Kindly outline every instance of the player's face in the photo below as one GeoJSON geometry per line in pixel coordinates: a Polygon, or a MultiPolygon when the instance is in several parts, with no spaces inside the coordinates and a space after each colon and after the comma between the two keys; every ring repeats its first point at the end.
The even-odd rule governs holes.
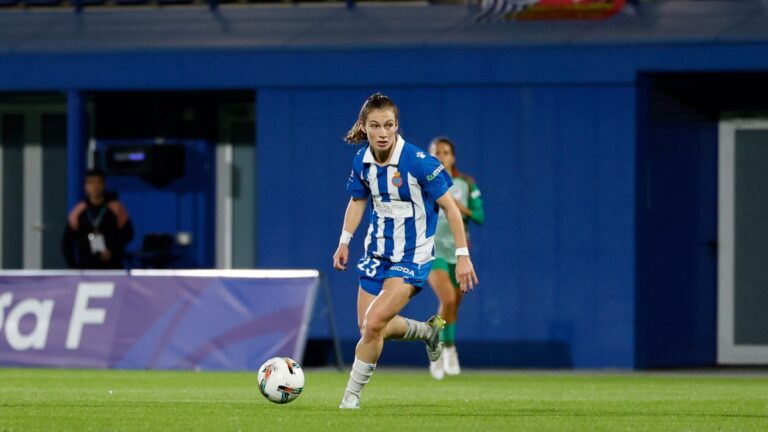
{"type": "Polygon", "coordinates": [[[434,155],[441,163],[446,169],[451,170],[455,163],[455,156],[452,151],[450,146],[446,143],[438,142],[435,147],[434,151],[434,155]]]}
{"type": "Polygon", "coordinates": [[[397,133],[398,127],[397,120],[394,113],[391,109],[377,109],[371,111],[368,115],[364,124],[364,129],[372,149],[378,152],[385,152],[395,145],[397,138],[397,133]]]}

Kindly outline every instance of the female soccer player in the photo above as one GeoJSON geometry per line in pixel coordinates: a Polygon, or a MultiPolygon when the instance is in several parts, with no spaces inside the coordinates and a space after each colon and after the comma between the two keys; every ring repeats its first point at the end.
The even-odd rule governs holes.
{"type": "MultiPolygon", "coordinates": [[[[446,320],[446,325],[441,334],[441,340],[444,344],[444,353],[439,361],[430,363],[430,372],[435,379],[442,379],[445,374],[457,375],[461,372],[455,344],[455,331],[458,308],[464,294],[459,288],[455,273],[457,261],[454,255],[455,245],[454,238],[445,215],[441,212],[439,216],[435,236],[436,259],[433,261],[431,271],[428,279],[440,302],[438,313],[446,320]]],[[[438,158],[452,178],[453,185],[448,189],[463,217],[465,232],[468,238],[468,224],[470,220],[478,224],[484,223],[484,212],[481,194],[472,178],[459,172],[456,166],[455,144],[448,138],[440,137],[433,140],[430,146],[430,153],[438,158]]]]}
{"type": "Polygon", "coordinates": [[[398,109],[389,97],[377,93],[369,97],[362,106],[357,120],[347,135],[346,141],[351,143],[368,142],[366,146],[357,152],[346,188],[351,195],[346,211],[339,245],[333,257],[334,268],[345,271],[349,258],[349,243],[364,214],[367,204],[371,203],[370,221],[365,241],[365,253],[358,263],[359,282],[357,308],[361,337],[355,349],[355,358],[346,390],[339,408],[359,408],[359,398],[364,385],[369,382],[381,353],[385,339],[423,340],[426,344],[428,356],[433,363],[441,357],[442,345],[438,338],[445,321],[436,315],[425,323],[398,316],[410,298],[419,292],[426,281],[433,260],[434,236],[439,206],[443,208],[456,245],[456,276],[463,291],[471,290],[478,282],[468,252],[461,214],[448,190],[452,182],[439,161],[404,140],[398,133],[398,109]]]}

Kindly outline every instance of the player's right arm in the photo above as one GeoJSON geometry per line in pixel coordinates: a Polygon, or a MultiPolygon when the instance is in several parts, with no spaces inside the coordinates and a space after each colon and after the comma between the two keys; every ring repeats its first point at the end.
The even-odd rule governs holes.
{"type": "Polygon", "coordinates": [[[351,240],[351,236],[356,230],[360,223],[365,211],[367,203],[367,198],[359,198],[351,197],[345,213],[343,228],[343,233],[340,239],[339,245],[333,257],[334,268],[338,270],[345,270],[349,259],[349,240],[351,240]],[[345,233],[350,237],[345,240],[345,233]]]}

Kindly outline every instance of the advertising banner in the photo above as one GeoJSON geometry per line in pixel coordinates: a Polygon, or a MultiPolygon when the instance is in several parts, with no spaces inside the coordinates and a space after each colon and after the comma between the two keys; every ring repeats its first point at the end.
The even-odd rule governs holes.
{"type": "Polygon", "coordinates": [[[134,271],[130,274],[111,272],[68,272],[50,273],[0,272],[0,365],[13,366],[156,369],[253,370],[270,357],[284,355],[301,361],[313,302],[319,279],[317,271],[134,271]]]}

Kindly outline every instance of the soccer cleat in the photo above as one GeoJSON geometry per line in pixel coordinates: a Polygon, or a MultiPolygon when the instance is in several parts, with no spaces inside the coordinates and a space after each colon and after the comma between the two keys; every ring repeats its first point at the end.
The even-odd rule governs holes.
{"type": "Polygon", "coordinates": [[[434,315],[426,322],[432,329],[430,336],[425,340],[427,353],[431,362],[436,362],[441,356],[443,348],[443,343],[440,339],[440,334],[446,323],[442,317],[438,315],[434,315]]]}
{"type": "Polygon", "coordinates": [[[359,399],[360,398],[352,397],[347,398],[346,395],[345,396],[342,400],[339,406],[340,409],[358,409],[360,408],[359,399]]]}
{"type": "Polygon", "coordinates": [[[444,347],[443,361],[444,365],[444,373],[450,376],[454,376],[459,375],[461,370],[459,362],[458,357],[457,351],[455,346],[444,347]]]}
{"type": "Polygon", "coordinates": [[[429,370],[432,377],[437,380],[442,380],[445,374],[444,367],[443,368],[444,362],[442,361],[436,361],[434,362],[430,362],[429,370]]]}

